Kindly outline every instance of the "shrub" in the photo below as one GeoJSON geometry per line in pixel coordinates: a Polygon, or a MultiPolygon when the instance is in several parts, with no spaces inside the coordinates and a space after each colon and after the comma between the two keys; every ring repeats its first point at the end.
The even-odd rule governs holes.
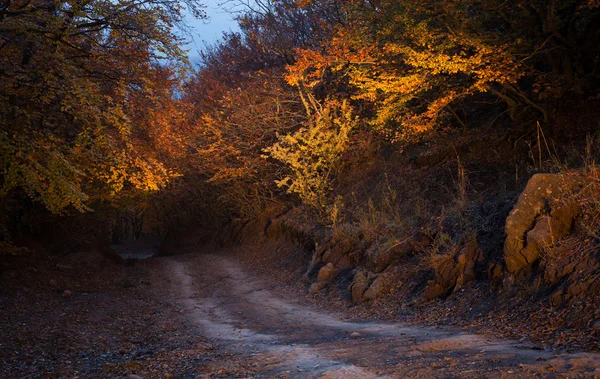
{"type": "Polygon", "coordinates": [[[297,194],[304,203],[316,208],[321,214],[326,214],[331,202],[330,194],[332,181],[335,177],[339,167],[341,157],[349,145],[349,135],[357,124],[357,119],[353,116],[351,108],[346,102],[338,103],[330,103],[321,107],[314,102],[312,113],[309,107],[309,119],[308,126],[300,129],[294,133],[281,136],[276,144],[264,150],[271,157],[284,163],[288,170],[288,174],[276,182],[279,187],[286,187],[288,193],[297,194]]]}

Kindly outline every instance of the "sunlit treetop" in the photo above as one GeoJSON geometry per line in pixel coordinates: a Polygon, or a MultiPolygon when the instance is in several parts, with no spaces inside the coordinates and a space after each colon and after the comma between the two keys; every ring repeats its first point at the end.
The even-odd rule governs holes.
{"type": "MultiPolygon", "coordinates": [[[[460,0],[444,1],[382,1],[373,2],[351,1],[344,3],[345,21],[321,49],[298,49],[295,63],[288,67],[287,83],[317,88],[332,74],[344,79],[350,86],[350,93],[341,90],[340,96],[350,96],[355,100],[370,103],[375,112],[371,122],[374,127],[392,133],[393,139],[400,139],[429,130],[445,118],[458,118],[453,108],[478,94],[492,94],[506,103],[509,115],[514,118],[519,105],[532,108],[540,120],[546,120],[547,114],[540,103],[546,99],[560,97],[567,93],[579,93],[593,88],[594,73],[598,65],[598,47],[592,48],[597,37],[593,24],[600,21],[597,1],[521,1],[517,2],[460,0]],[[523,86],[522,78],[529,78],[534,86],[523,86]]],[[[318,0],[299,2],[303,7],[318,0]]]]}
{"type": "Polygon", "coordinates": [[[157,190],[174,175],[156,155],[156,150],[148,148],[138,140],[141,134],[160,135],[161,132],[141,132],[153,128],[162,128],[164,124],[143,117],[158,108],[168,109],[176,88],[176,81],[164,82],[163,78],[174,78],[185,70],[186,59],[180,45],[182,39],[174,28],[182,23],[183,6],[199,17],[203,17],[202,5],[193,1],[146,0],[120,1],[91,0],[80,1],[10,0],[0,5],[0,125],[0,168],[3,193],[21,188],[31,197],[41,201],[54,213],[71,207],[81,210],[87,209],[90,198],[112,197],[126,189],[157,190]],[[174,70],[164,70],[160,64],[169,60],[174,70]]]}

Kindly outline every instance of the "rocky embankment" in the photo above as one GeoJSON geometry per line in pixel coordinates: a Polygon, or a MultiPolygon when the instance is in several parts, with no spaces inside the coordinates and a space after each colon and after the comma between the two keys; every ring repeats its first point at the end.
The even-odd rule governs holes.
{"type": "Polygon", "coordinates": [[[500,336],[534,340],[550,347],[593,351],[600,348],[600,240],[595,233],[598,226],[597,206],[600,192],[599,182],[590,175],[575,174],[536,174],[529,181],[506,220],[504,246],[500,254],[480,248],[477,234],[465,235],[448,250],[431,252],[436,236],[427,231],[417,230],[394,243],[365,248],[347,240],[327,239],[320,234],[298,229],[288,214],[274,218],[250,223],[236,229],[237,239],[247,244],[261,244],[265,241],[290,241],[295,247],[279,247],[270,255],[266,252],[260,257],[245,258],[252,264],[261,260],[263,267],[258,269],[266,273],[275,273],[285,261],[294,261],[299,267],[294,278],[310,297],[326,306],[333,303],[341,305],[345,302],[355,304],[356,314],[436,324],[450,323],[467,327],[475,327],[500,336]]]}

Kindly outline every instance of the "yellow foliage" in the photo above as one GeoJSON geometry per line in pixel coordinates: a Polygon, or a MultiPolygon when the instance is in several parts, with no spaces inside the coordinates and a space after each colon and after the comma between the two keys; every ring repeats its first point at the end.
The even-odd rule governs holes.
{"type": "Polygon", "coordinates": [[[288,193],[297,194],[304,203],[312,206],[323,212],[327,209],[332,180],[336,174],[342,154],[346,151],[349,143],[349,136],[352,130],[357,124],[357,120],[352,114],[352,110],[346,101],[341,104],[330,103],[314,113],[308,126],[300,129],[294,133],[279,136],[279,142],[264,150],[269,156],[286,164],[289,174],[277,182],[278,187],[286,187],[288,193]]]}
{"type": "MultiPolygon", "coordinates": [[[[183,74],[183,58],[178,39],[171,29],[182,9],[175,3],[150,0],[142,3],[109,2],[92,0],[84,3],[51,1],[7,2],[0,12],[0,140],[0,196],[20,187],[30,198],[42,202],[52,213],[59,213],[70,207],[84,212],[93,198],[113,197],[124,190],[154,191],[164,186],[176,174],[165,167],[171,155],[181,144],[171,128],[181,117],[174,94],[177,70],[183,74]],[[173,59],[171,69],[157,63],[167,57],[173,59]]],[[[194,0],[189,5],[195,10],[194,0]]]]}
{"type": "Polygon", "coordinates": [[[368,14],[359,2],[349,4],[346,9],[356,12],[356,19],[338,29],[336,35],[325,48],[326,54],[307,50],[297,51],[300,55],[295,64],[288,67],[288,83],[295,85],[304,82],[309,88],[321,80],[325,69],[345,76],[353,87],[353,99],[371,102],[376,115],[370,121],[372,126],[387,133],[391,131],[392,139],[404,139],[431,129],[437,122],[448,106],[467,96],[489,91],[491,86],[513,86],[526,72],[526,68],[515,55],[513,45],[501,43],[491,36],[473,34],[463,25],[468,22],[468,10],[462,2],[428,6],[416,1],[409,1],[400,5],[394,2],[382,1],[378,13],[368,14]],[[377,30],[373,31],[371,23],[377,23],[377,30]]]}

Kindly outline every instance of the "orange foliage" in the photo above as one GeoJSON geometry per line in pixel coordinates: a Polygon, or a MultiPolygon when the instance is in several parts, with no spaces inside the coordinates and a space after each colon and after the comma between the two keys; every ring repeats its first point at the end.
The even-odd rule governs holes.
{"type": "MultiPolygon", "coordinates": [[[[1,189],[3,194],[20,187],[32,198],[40,201],[52,212],[61,212],[70,207],[83,211],[88,209],[89,200],[113,197],[124,190],[154,191],[164,186],[175,174],[167,167],[167,155],[177,151],[177,133],[171,128],[183,115],[174,97],[175,77],[182,72],[185,59],[179,45],[180,41],[171,28],[180,21],[181,6],[178,2],[158,1],[107,2],[103,1],[34,1],[8,1],[0,9],[0,155],[1,189]],[[174,59],[173,69],[165,69],[158,64],[165,57],[174,59]]],[[[190,0],[187,5],[199,12],[197,4],[190,0]]]]}
{"type": "MultiPolygon", "coordinates": [[[[322,85],[327,72],[343,77],[352,85],[352,99],[368,103],[376,112],[370,123],[396,141],[430,130],[442,120],[458,116],[452,108],[478,94],[494,94],[507,103],[510,115],[514,116],[516,104],[534,108],[544,120],[548,113],[534,99],[560,95],[554,88],[561,88],[567,91],[581,87],[570,71],[559,71],[564,68],[551,62],[559,60],[566,62],[572,57],[553,58],[553,54],[562,54],[560,49],[551,49],[550,44],[558,46],[565,43],[567,36],[559,29],[569,21],[560,17],[576,18],[589,27],[597,15],[571,14],[574,4],[568,1],[561,2],[554,8],[542,2],[532,1],[527,4],[515,5],[498,2],[481,3],[469,0],[455,0],[446,2],[428,1],[380,1],[375,3],[355,1],[346,2],[347,22],[337,28],[334,36],[320,50],[308,49],[298,50],[296,62],[288,67],[287,82],[292,85],[303,85],[314,88],[322,85]],[[557,34],[541,41],[530,28],[535,28],[538,19],[536,13],[549,14],[553,22],[539,26],[557,34]],[[542,49],[555,69],[552,75],[540,72],[540,58],[542,49]],[[520,79],[533,76],[538,81],[533,88],[522,88],[520,79]]],[[[591,60],[595,53],[585,52],[591,60]]],[[[593,9],[593,3],[582,5],[593,9]]]]}

